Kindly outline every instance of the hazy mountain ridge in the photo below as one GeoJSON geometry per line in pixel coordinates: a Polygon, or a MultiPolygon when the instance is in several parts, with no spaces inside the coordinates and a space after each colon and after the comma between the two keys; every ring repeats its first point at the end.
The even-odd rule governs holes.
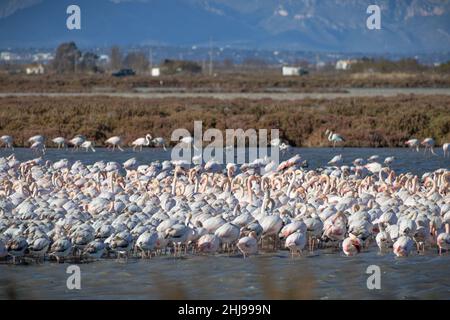
{"type": "Polygon", "coordinates": [[[7,0],[0,3],[0,46],[53,46],[62,41],[74,40],[85,46],[126,44],[206,45],[211,37],[217,45],[230,44],[236,46],[270,48],[284,48],[302,50],[320,50],[377,52],[388,51],[395,52],[450,51],[450,0],[378,0],[382,13],[382,31],[369,31],[366,27],[366,7],[374,1],[366,0],[304,0],[300,1],[284,0],[171,0],[167,1],[153,0],[76,0],[82,9],[82,31],[68,31],[65,27],[65,7],[75,2],[63,0],[7,0]]]}

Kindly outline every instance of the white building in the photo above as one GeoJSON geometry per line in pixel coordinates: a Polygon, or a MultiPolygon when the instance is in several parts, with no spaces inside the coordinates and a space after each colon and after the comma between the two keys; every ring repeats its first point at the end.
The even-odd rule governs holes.
{"type": "Polygon", "coordinates": [[[302,68],[296,67],[283,66],[282,71],[282,75],[285,76],[299,76],[302,68]]]}
{"type": "Polygon", "coordinates": [[[352,64],[356,62],[353,60],[338,60],[336,64],[336,70],[348,70],[350,69],[352,64]]]}
{"type": "Polygon", "coordinates": [[[157,67],[151,69],[151,76],[155,77],[159,77],[160,75],[160,68],[155,68],[157,67]]]}
{"type": "Polygon", "coordinates": [[[0,60],[3,61],[7,61],[18,60],[19,58],[19,56],[18,55],[11,52],[4,51],[6,52],[0,52],[0,60]]]}
{"type": "Polygon", "coordinates": [[[27,75],[40,74],[44,74],[45,71],[43,66],[40,64],[36,65],[35,65],[27,67],[26,70],[25,69],[27,75]]]}

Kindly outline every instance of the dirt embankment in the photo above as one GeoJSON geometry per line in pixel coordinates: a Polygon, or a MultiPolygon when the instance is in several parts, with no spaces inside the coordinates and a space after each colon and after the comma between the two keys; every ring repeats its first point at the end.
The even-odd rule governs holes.
{"type": "Polygon", "coordinates": [[[118,78],[103,74],[88,74],[66,75],[49,74],[28,76],[24,75],[14,75],[0,74],[0,92],[129,92],[147,90],[159,92],[172,92],[176,91],[195,92],[327,92],[342,92],[349,88],[450,88],[450,74],[428,72],[420,73],[390,73],[386,74],[380,73],[313,73],[309,75],[300,77],[284,77],[275,72],[263,72],[246,74],[235,73],[231,74],[226,73],[211,77],[204,75],[186,75],[166,76],[155,78],[148,76],[137,76],[118,78]]]}
{"type": "Polygon", "coordinates": [[[319,99],[285,100],[260,99],[256,100],[244,99],[222,100],[207,98],[186,98],[144,99],[97,96],[93,97],[50,98],[46,97],[12,97],[0,98],[0,135],[6,134],[14,136],[16,146],[24,146],[29,137],[36,134],[44,134],[48,139],[58,136],[70,138],[77,134],[83,134],[100,146],[107,137],[120,134],[127,143],[150,132],[154,136],[162,136],[168,141],[173,130],[177,128],[185,128],[192,131],[195,120],[203,120],[203,129],[216,128],[223,130],[230,128],[279,129],[281,137],[296,146],[324,146],[329,144],[323,132],[328,128],[343,135],[347,139],[345,146],[360,146],[383,147],[403,146],[405,140],[414,137],[419,138],[434,137],[438,144],[450,141],[450,96],[439,95],[425,96],[376,97],[340,98],[332,100],[319,99]]]}

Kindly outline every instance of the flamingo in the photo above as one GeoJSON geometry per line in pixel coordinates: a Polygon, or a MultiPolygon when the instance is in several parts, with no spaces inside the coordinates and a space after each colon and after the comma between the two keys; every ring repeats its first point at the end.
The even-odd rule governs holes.
{"type": "Polygon", "coordinates": [[[429,152],[435,155],[434,148],[435,142],[433,138],[425,138],[421,143],[425,148],[425,155],[428,149],[429,150],[431,151],[429,152]]]}
{"type": "Polygon", "coordinates": [[[47,236],[43,237],[40,237],[33,240],[30,244],[28,248],[31,255],[36,257],[39,259],[44,259],[44,257],[48,250],[51,243],[47,236]]]}
{"type": "Polygon", "coordinates": [[[35,144],[33,143],[39,142],[43,144],[45,141],[45,137],[41,135],[37,135],[30,137],[28,140],[28,142],[31,144],[35,144]]]}
{"type": "Polygon", "coordinates": [[[345,140],[343,136],[339,134],[333,132],[327,129],[325,133],[328,135],[328,141],[332,142],[333,144],[333,148],[335,148],[337,143],[344,142],[345,142],[345,140]]]}
{"type": "Polygon", "coordinates": [[[40,155],[44,155],[45,153],[46,148],[44,143],[39,141],[37,141],[33,143],[30,148],[35,154],[40,155]]]}
{"type": "Polygon", "coordinates": [[[302,250],[303,250],[305,246],[307,241],[305,233],[301,232],[300,228],[286,238],[285,247],[289,249],[291,253],[291,257],[293,258],[295,253],[298,252],[301,256],[302,254],[302,250]]]}
{"type": "Polygon", "coordinates": [[[76,135],[75,137],[70,140],[69,139],[69,143],[73,145],[74,149],[74,150],[78,150],[81,146],[86,140],[86,138],[84,136],[80,135],[76,135]]]}
{"type": "Polygon", "coordinates": [[[144,145],[145,146],[149,146],[151,142],[152,138],[153,137],[149,134],[146,134],[146,136],[137,139],[132,142],[133,150],[134,151],[136,151],[136,148],[139,147],[141,152],[144,145]]]}
{"type": "Polygon", "coordinates": [[[411,139],[405,142],[405,144],[409,146],[410,149],[414,149],[415,148],[417,152],[419,152],[420,142],[418,139],[411,139]]]}
{"type": "Polygon", "coordinates": [[[25,251],[28,247],[28,244],[25,238],[18,236],[19,237],[15,237],[7,242],[6,247],[8,254],[12,256],[13,258],[13,263],[15,263],[16,258],[20,258],[24,256],[25,251]]]}
{"type": "Polygon", "coordinates": [[[350,233],[348,237],[343,241],[342,246],[343,251],[346,256],[353,256],[359,253],[360,253],[362,245],[361,240],[354,235],[350,233]]]}
{"type": "Polygon", "coordinates": [[[381,252],[384,251],[389,248],[390,245],[392,245],[392,241],[388,232],[384,230],[384,226],[383,228],[381,223],[380,226],[380,231],[376,236],[376,242],[381,252]]]}
{"type": "Polygon", "coordinates": [[[257,241],[257,235],[255,231],[251,231],[248,236],[243,237],[239,240],[237,246],[238,248],[242,253],[245,259],[248,255],[256,254],[258,250],[257,241]]]}
{"type": "Polygon", "coordinates": [[[90,151],[89,150],[89,149],[93,151],[91,152],[96,152],[96,150],[94,148],[94,143],[91,141],[85,140],[87,141],[84,141],[81,145],[81,147],[85,149],[86,152],[90,151]]]}
{"type": "Polygon", "coordinates": [[[221,240],[221,243],[225,245],[229,252],[230,246],[231,245],[233,245],[239,238],[240,232],[240,228],[236,225],[232,223],[229,222],[224,224],[216,230],[214,234],[221,240]]]}
{"type": "Polygon", "coordinates": [[[290,145],[286,144],[287,143],[282,143],[279,148],[280,148],[281,153],[283,154],[287,152],[290,148],[290,145]]]}
{"type": "Polygon", "coordinates": [[[442,250],[449,250],[450,246],[450,224],[448,223],[446,223],[445,228],[445,232],[438,235],[437,240],[437,244],[439,248],[439,255],[442,255],[442,250]]]}
{"type": "Polygon", "coordinates": [[[106,140],[105,142],[108,146],[108,150],[112,145],[112,151],[114,151],[116,147],[121,151],[125,151],[121,148],[122,141],[122,138],[118,136],[113,136],[106,140]]]}
{"type": "Polygon", "coordinates": [[[194,138],[191,136],[187,136],[182,138],[181,137],[180,141],[182,144],[190,148],[192,145],[195,150],[199,150],[198,149],[195,145],[194,142],[194,138]]]}
{"type": "Polygon", "coordinates": [[[209,253],[216,253],[220,245],[220,239],[218,236],[211,234],[206,234],[202,236],[201,236],[199,240],[198,241],[198,248],[200,252],[209,253]]]}
{"type": "Polygon", "coordinates": [[[156,232],[147,231],[140,235],[136,241],[136,248],[138,248],[142,253],[142,257],[145,257],[147,254],[147,257],[151,257],[151,251],[154,249],[158,239],[158,233],[156,232]]]}
{"type": "Polygon", "coordinates": [[[91,258],[96,260],[100,259],[103,255],[106,249],[106,245],[103,241],[99,239],[95,239],[89,243],[84,247],[83,254],[91,258]]]}
{"type": "Polygon", "coordinates": [[[5,149],[9,148],[13,150],[14,150],[13,144],[13,140],[12,136],[6,135],[4,135],[0,137],[0,141],[4,146],[5,149]]]}
{"type": "Polygon", "coordinates": [[[72,249],[72,244],[71,242],[68,238],[65,237],[57,239],[51,246],[50,249],[50,255],[55,257],[56,258],[58,263],[69,255],[72,249]]]}
{"type": "Polygon", "coordinates": [[[444,158],[445,157],[450,156],[450,150],[449,152],[450,144],[450,143],[444,143],[442,147],[443,151],[444,158]]]}
{"type": "Polygon", "coordinates": [[[390,157],[386,157],[384,161],[384,162],[386,165],[390,165],[395,161],[395,157],[391,156],[390,157]]]}
{"type": "Polygon", "coordinates": [[[342,163],[343,161],[343,157],[340,153],[339,155],[337,155],[331,159],[328,163],[328,164],[333,165],[338,165],[342,163]]]}
{"type": "Polygon", "coordinates": [[[154,145],[158,147],[162,147],[164,151],[167,151],[165,141],[163,137],[157,137],[152,140],[152,141],[154,145]]]}
{"type": "Polygon", "coordinates": [[[393,245],[393,250],[394,252],[397,257],[404,257],[408,256],[415,245],[414,240],[409,236],[403,235],[402,237],[401,235],[393,245]]]}
{"type": "Polygon", "coordinates": [[[58,149],[62,148],[66,146],[66,141],[64,137],[55,137],[57,138],[53,138],[52,141],[55,145],[56,144],[58,149]]]}

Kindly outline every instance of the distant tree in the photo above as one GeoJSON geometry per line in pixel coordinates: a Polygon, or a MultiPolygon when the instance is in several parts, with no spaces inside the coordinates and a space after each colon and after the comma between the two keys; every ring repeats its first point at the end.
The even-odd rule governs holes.
{"type": "Polygon", "coordinates": [[[232,59],[228,58],[227,58],[223,60],[223,67],[226,69],[233,69],[234,65],[234,63],[232,59]]]}
{"type": "Polygon", "coordinates": [[[199,73],[202,71],[202,67],[197,63],[192,61],[178,60],[165,59],[161,66],[162,69],[165,74],[186,73],[199,73]]]}
{"type": "Polygon", "coordinates": [[[53,61],[53,66],[56,72],[61,73],[72,73],[77,71],[77,67],[78,61],[81,56],[81,53],[74,42],[70,42],[68,43],[64,43],[59,46],[56,51],[55,57],[53,61]]]}
{"type": "Polygon", "coordinates": [[[113,70],[117,70],[122,68],[123,55],[119,47],[118,46],[114,46],[111,48],[110,57],[110,68],[113,70]]]}
{"type": "Polygon", "coordinates": [[[79,65],[78,70],[85,72],[98,72],[99,70],[98,66],[97,65],[98,59],[99,57],[95,54],[91,52],[88,52],[84,53],[80,61],[79,65]]]}
{"type": "Polygon", "coordinates": [[[124,61],[124,65],[126,68],[130,68],[138,72],[143,72],[147,71],[149,66],[149,62],[146,55],[142,52],[131,52],[126,56],[124,61]]]}

